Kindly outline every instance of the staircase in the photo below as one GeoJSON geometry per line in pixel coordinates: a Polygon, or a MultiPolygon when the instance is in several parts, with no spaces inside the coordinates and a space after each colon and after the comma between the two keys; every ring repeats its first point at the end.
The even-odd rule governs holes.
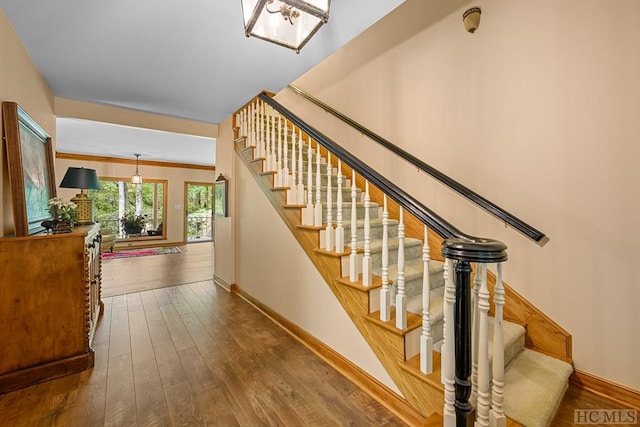
{"type": "MultiPolygon", "coordinates": [[[[410,405],[426,417],[444,417],[445,426],[452,421],[447,409],[440,350],[445,336],[445,295],[453,290],[454,263],[441,257],[442,238],[430,230],[419,236],[420,223],[400,208],[375,188],[369,191],[369,183],[324,148],[320,148],[289,121],[285,132],[285,118],[263,103],[253,101],[236,115],[236,151],[324,278],[355,324],[371,346],[410,405]],[[344,232],[344,250],[336,249],[336,230],[340,225],[344,232]],[[371,279],[362,274],[363,258],[370,259],[371,279]],[[427,340],[432,351],[425,354],[427,340]],[[338,206],[339,192],[344,203],[338,206]],[[423,294],[427,282],[428,298],[423,294]],[[385,308],[387,299],[393,303],[385,308]]],[[[493,307],[489,313],[486,331],[489,370],[479,374],[476,338],[473,347],[473,390],[470,400],[474,407],[480,405],[478,425],[506,425],[545,426],[551,423],[556,409],[564,394],[572,367],[566,362],[526,347],[537,347],[541,338],[528,336],[528,322],[495,321],[493,307]],[[493,367],[494,354],[493,347],[494,327],[496,323],[502,325],[502,357],[497,358],[497,372],[493,367]],[[488,392],[482,393],[482,382],[490,383],[493,374],[500,378],[488,392]],[[500,420],[502,411],[509,419],[500,420]]],[[[486,264],[475,263],[472,291],[472,315],[475,332],[481,326],[479,303],[483,289],[501,289],[500,266],[495,287],[493,274],[487,281],[486,264]]],[[[507,288],[507,308],[512,292],[507,288]]]]}

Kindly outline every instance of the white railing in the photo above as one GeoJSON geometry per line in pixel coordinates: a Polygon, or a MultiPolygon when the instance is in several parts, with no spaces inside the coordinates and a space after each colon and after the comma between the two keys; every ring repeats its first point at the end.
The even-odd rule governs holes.
{"type": "MultiPolygon", "coordinates": [[[[375,211],[370,192],[370,181],[365,179],[362,207],[362,217],[358,215],[358,188],[356,184],[356,173],[353,167],[350,182],[350,232],[349,250],[345,253],[345,242],[343,189],[349,182],[342,177],[342,158],[336,157],[337,169],[332,166],[332,156],[336,155],[327,150],[326,169],[323,173],[320,143],[313,150],[311,138],[276,111],[272,111],[259,101],[250,104],[236,115],[238,132],[244,133],[246,146],[257,147],[254,153],[256,157],[265,157],[264,169],[276,171],[275,185],[287,187],[286,204],[302,206],[301,223],[322,228],[323,238],[319,246],[348,257],[348,277],[351,282],[357,282],[362,272],[362,286],[373,286],[373,273],[378,267],[373,263],[372,243],[373,237],[371,213],[375,211]],[[303,183],[305,171],[303,159],[304,137],[308,140],[307,150],[306,187],[303,183]],[[358,253],[358,219],[362,233],[362,257],[358,253]],[[323,179],[326,179],[326,198],[324,207],[321,193],[323,179]],[[334,224],[334,190],[335,194],[335,229],[334,224]],[[312,173],[315,160],[315,181],[312,173]],[[335,170],[335,191],[332,181],[335,170]],[[323,222],[323,209],[327,220],[323,222]]],[[[504,353],[503,320],[504,290],[502,282],[502,264],[498,262],[494,298],[495,306],[493,363],[489,363],[488,316],[490,306],[486,264],[477,262],[470,314],[470,358],[471,400],[476,406],[476,426],[504,426],[504,353]]],[[[433,303],[430,276],[431,257],[429,243],[429,230],[425,224],[421,246],[422,275],[420,287],[420,304],[421,328],[416,337],[419,349],[420,369],[426,376],[434,371],[432,354],[439,345],[441,353],[441,380],[444,385],[443,419],[446,426],[455,425],[456,417],[456,331],[454,324],[457,300],[455,279],[459,262],[445,257],[443,268],[444,289],[442,339],[434,337],[434,323],[431,315],[433,303]]],[[[408,322],[408,299],[405,269],[407,250],[416,258],[416,249],[406,249],[404,210],[400,205],[397,226],[397,253],[395,266],[390,265],[390,222],[387,195],[382,194],[381,222],[375,238],[381,240],[379,256],[381,280],[379,317],[381,321],[391,322],[392,305],[395,307],[394,327],[406,331],[408,322]],[[395,277],[389,277],[392,266],[396,272],[395,277]]]]}

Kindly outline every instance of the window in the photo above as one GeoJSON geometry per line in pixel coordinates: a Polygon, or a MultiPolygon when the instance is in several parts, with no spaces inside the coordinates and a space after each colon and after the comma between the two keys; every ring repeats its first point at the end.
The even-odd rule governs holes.
{"type": "Polygon", "coordinates": [[[133,184],[129,181],[116,178],[103,177],[99,179],[100,190],[90,190],[89,194],[95,203],[93,209],[95,221],[100,223],[102,227],[109,227],[121,238],[157,238],[157,236],[166,236],[165,222],[167,181],[146,179],[141,185],[133,184]],[[125,215],[129,218],[142,217],[142,221],[137,221],[142,227],[137,229],[125,228],[122,219],[125,215]]]}

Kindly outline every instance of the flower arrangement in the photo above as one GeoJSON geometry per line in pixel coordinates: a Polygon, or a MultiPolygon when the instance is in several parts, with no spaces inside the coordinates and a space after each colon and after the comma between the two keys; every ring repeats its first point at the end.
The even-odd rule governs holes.
{"type": "Polygon", "coordinates": [[[77,206],[74,202],[66,201],[61,198],[55,197],[48,200],[49,210],[54,220],[68,222],[72,224],[76,224],[78,217],[77,206]]]}
{"type": "Polygon", "coordinates": [[[145,226],[147,221],[146,215],[137,215],[131,212],[126,214],[119,220],[126,234],[136,234],[140,233],[145,226]]]}

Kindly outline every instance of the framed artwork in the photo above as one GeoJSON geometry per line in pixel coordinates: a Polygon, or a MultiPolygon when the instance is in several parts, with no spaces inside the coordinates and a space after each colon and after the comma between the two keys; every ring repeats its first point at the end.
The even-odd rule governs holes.
{"type": "Polygon", "coordinates": [[[2,102],[3,126],[3,135],[5,139],[14,224],[14,233],[16,237],[32,235],[44,231],[41,222],[51,218],[48,206],[48,200],[56,196],[56,192],[53,151],[51,137],[19,106],[13,102],[2,102]]]}
{"type": "Polygon", "coordinates": [[[220,217],[227,217],[227,181],[221,173],[220,175],[214,183],[214,215],[220,217]]]}

